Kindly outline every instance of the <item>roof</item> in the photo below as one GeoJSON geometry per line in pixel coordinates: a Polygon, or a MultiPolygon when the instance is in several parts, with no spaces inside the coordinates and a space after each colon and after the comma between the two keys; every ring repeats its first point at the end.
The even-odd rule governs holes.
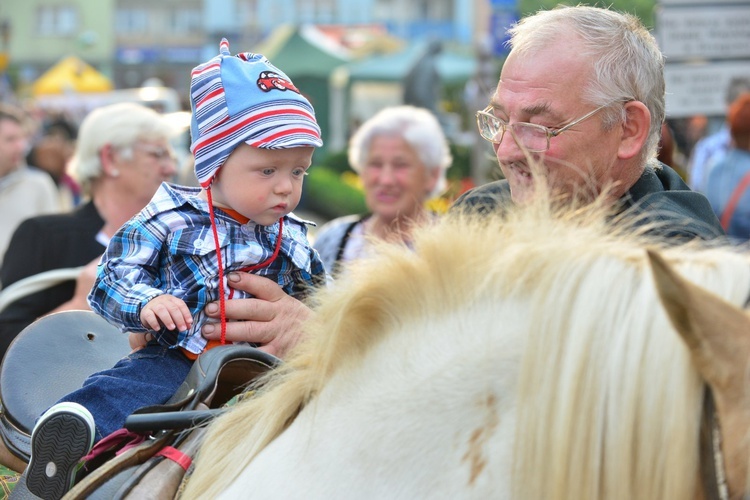
{"type": "MultiPolygon", "coordinates": [[[[425,52],[428,44],[424,40],[409,45],[403,50],[397,53],[374,57],[361,61],[351,63],[345,66],[351,81],[369,81],[392,82],[403,80],[414,65],[425,52]]],[[[436,58],[437,69],[443,83],[460,83],[469,80],[477,72],[477,65],[476,58],[472,55],[460,54],[450,50],[443,50],[436,58]]]]}
{"type": "Polygon", "coordinates": [[[304,26],[297,28],[286,26],[277,29],[257,48],[257,52],[266,56],[273,64],[281,69],[293,79],[301,77],[319,77],[327,79],[331,72],[337,67],[348,62],[350,58],[348,51],[311,26],[304,26]]]}
{"type": "Polygon", "coordinates": [[[89,93],[96,92],[106,92],[113,89],[112,83],[109,79],[94,68],[75,56],[69,56],[57,63],[40,76],[32,85],[32,92],[35,96],[53,94],[61,94],[69,92],[89,93]]]}

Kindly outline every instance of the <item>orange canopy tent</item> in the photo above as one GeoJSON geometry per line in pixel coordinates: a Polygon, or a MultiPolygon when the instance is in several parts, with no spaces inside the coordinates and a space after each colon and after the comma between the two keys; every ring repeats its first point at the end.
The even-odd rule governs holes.
{"type": "Polygon", "coordinates": [[[74,56],[70,56],[65,58],[41,75],[32,85],[32,92],[34,96],[75,92],[85,93],[106,92],[113,89],[112,82],[87,63],[74,56]]]}

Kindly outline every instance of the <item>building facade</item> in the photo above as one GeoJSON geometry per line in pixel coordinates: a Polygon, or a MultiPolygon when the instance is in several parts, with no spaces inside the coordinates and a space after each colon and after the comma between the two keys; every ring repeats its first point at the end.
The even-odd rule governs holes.
{"type": "Polygon", "coordinates": [[[232,51],[251,51],[279,26],[287,24],[360,25],[382,24],[392,35],[408,40],[432,38],[469,45],[477,41],[477,34],[486,31],[486,18],[477,14],[485,11],[490,0],[96,0],[26,0],[0,3],[0,26],[8,25],[8,74],[18,87],[30,84],[43,72],[65,56],[76,55],[110,77],[117,88],[138,87],[147,79],[156,78],[181,92],[187,92],[190,68],[216,54],[219,40],[223,37],[229,38],[232,51]]]}

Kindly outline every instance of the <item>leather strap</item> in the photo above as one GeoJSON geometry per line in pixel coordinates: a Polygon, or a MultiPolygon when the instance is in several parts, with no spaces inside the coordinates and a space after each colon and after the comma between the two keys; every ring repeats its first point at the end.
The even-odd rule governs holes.
{"type": "Polygon", "coordinates": [[[162,456],[176,463],[183,469],[186,471],[192,463],[192,458],[181,451],[171,446],[166,446],[154,456],[162,456]]]}
{"type": "Polygon", "coordinates": [[[704,396],[704,405],[701,422],[700,437],[700,471],[706,500],[728,500],[729,496],[724,465],[724,459],[721,449],[721,438],[718,417],[716,413],[711,389],[706,385],[704,396]]]}
{"type": "Polygon", "coordinates": [[[750,171],[744,175],[739,183],[732,193],[722,214],[720,222],[724,230],[727,231],[732,217],[737,206],[742,196],[750,185],[750,171]]]}

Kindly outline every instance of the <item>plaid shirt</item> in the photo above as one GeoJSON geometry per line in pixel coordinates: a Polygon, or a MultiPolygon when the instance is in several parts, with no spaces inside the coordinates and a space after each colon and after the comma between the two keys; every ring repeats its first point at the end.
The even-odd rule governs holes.
{"type": "MultiPolygon", "coordinates": [[[[91,308],[124,332],[149,332],[140,322],[141,307],[154,297],[166,293],[184,300],[193,315],[194,321],[189,331],[177,332],[163,329],[154,335],[161,344],[181,346],[194,353],[200,353],[207,343],[199,332],[207,318],[203,310],[206,304],[219,299],[218,265],[208,206],[198,195],[201,189],[163,183],[149,204],[113,236],[98,268],[96,281],[88,297],[91,308]]],[[[307,241],[307,224],[313,224],[290,214],[284,217],[282,244],[278,256],[269,265],[252,272],[275,280],[288,294],[300,298],[314,286],[325,282],[325,270],[317,253],[307,241]]],[[[243,225],[220,209],[215,209],[215,218],[225,274],[267,260],[273,253],[279,230],[279,223],[263,227],[251,221],[243,225]]],[[[224,281],[227,299],[249,297],[247,293],[228,287],[224,281]]]]}

